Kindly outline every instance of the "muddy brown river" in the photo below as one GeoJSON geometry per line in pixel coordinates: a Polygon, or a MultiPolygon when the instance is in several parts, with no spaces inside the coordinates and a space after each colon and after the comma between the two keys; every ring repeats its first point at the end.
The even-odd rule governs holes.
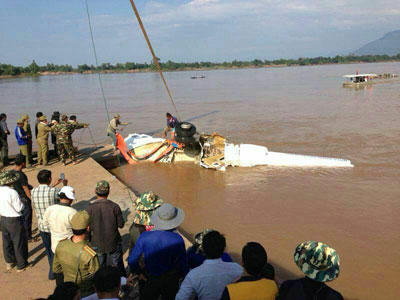
{"type": "MultiPolygon", "coordinates": [[[[280,279],[296,278],[302,275],[293,261],[293,253],[297,244],[306,240],[322,241],[337,249],[341,260],[341,274],[330,286],[340,291],[347,299],[400,299],[400,290],[397,284],[400,267],[400,118],[400,80],[376,84],[359,90],[342,88],[342,75],[354,73],[357,68],[362,73],[400,73],[400,63],[381,63],[377,64],[341,65],[303,67],[166,73],[166,78],[174,95],[182,119],[192,121],[201,132],[217,132],[228,137],[230,142],[264,145],[272,151],[345,158],[353,162],[355,168],[298,168],[278,167],[228,168],[226,172],[206,170],[190,163],[164,164],[141,163],[134,166],[126,165],[112,171],[138,192],[152,190],[164,199],[184,209],[187,215],[181,229],[190,236],[206,228],[214,228],[226,234],[229,251],[238,257],[242,247],[247,241],[258,241],[264,245],[280,279]],[[205,79],[190,80],[192,75],[206,75],[205,79]]],[[[33,117],[35,112],[41,110],[49,116],[54,111],[77,115],[79,120],[91,122],[91,130],[97,144],[104,141],[107,120],[97,77],[92,75],[76,75],[4,80],[0,80],[0,111],[8,113],[10,130],[14,128],[16,118],[28,113],[33,117]]],[[[165,123],[165,111],[174,112],[157,74],[111,74],[102,76],[110,114],[120,113],[123,121],[132,122],[123,133],[153,133],[159,136],[165,123]]],[[[74,132],[75,143],[91,144],[89,131],[74,132]]],[[[10,137],[10,148],[15,152],[15,141],[10,137]]]]}

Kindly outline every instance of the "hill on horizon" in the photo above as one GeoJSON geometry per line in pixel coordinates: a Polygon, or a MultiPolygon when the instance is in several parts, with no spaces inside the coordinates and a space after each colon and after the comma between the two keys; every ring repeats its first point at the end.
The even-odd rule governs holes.
{"type": "Polygon", "coordinates": [[[400,29],[395,31],[389,32],[382,37],[365,45],[354,52],[354,54],[358,56],[367,55],[388,55],[392,56],[396,55],[400,53],[400,29]]]}

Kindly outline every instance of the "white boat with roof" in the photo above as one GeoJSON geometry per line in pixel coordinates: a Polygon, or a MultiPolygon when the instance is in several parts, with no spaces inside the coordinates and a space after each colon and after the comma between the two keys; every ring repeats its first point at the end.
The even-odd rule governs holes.
{"type": "Polygon", "coordinates": [[[357,87],[369,85],[376,83],[372,80],[377,77],[377,76],[378,75],[370,73],[372,74],[367,73],[369,74],[355,74],[345,75],[342,77],[346,78],[347,81],[343,83],[343,87],[357,87]]]}

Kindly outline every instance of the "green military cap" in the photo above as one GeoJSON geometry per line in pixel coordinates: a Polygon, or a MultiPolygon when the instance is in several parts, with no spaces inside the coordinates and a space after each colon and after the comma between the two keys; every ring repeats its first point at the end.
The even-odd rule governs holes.
{"type": "Polygon", "coordinates": [[[23,115],[23,117],[21,119],[25,121],[30,119],[28,115],[24,114],[26,115],[23,115]]]}
{"type": "Polygon", "coordinates": [[[76,230],[80,230],[85,229],[91,224],[91,217],[88,213],[87,211],[78,211],[71,219],[71,225],[72,229],[76,230]]]}
{"type": "Polygon", "coordinates": [[[18,178],[13,172],[9,171],[5,171],[1,173],[0,174],[0,186],[5,185],[11,184],[17,181],[18,179],[18,178]]]}
{"type": "Polygon", "coordinates": [[[120,117],[120,116],[121,115],[117,114],[113,117],[117,118],[120,117]]]}
{"type": "Polygon", "coordinates": [[[44,121],[48,119],[47,118],[46,115],[44,115],[39,118],[40,121],[44,121]]]}
{"type": "Polygon", "coordinates": [[[302,272],[309,278],[319,282],[327,282],[333,280],[339,276],[340,268],[340,264],[339,257],[337,253],[334,249],[327,245],[321,242],[309,241],[301,243],[297,246],[294,255],[294,260],[297,265],[302,272]]]}
{"type": "Polygon", "coordinates": [[[136,214],[135,214],[133,222],[136,224],[147,225],[151,225],[151,223],[150,219],[155,209],[162,205],[163,204],[163,200],[157,195],[156,195],[151,191],[147,191],[149,192],[142,193],[140,197],[135,200],[134,203],[136,207],[136,214]]]}
{"type": "Polygon", "coordinates": [[[68,118],[67,115],[63,114],[62,116],[61,114],[61,120],[67,119],[68,118]]]}
{"type": "Polygon", "coordinates": [[[17,120],[17,124],[21,124],[24,123],[24,120],[21,118],[17,120]]]}
{"type": "Polygon", "coordinates": [[[97,181],[96,187],[95,189],[96,193],[101,194],[105,194],[109,193],[110,187],[109,183],[107,181],[103,180],[98,182],[97,181]]]}

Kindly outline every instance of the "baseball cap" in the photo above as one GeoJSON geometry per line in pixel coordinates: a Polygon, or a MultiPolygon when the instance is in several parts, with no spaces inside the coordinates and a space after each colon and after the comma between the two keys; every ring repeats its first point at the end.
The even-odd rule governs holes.
{"type": "Polygon", "coordinates": [[[72,200],[76,200],[75,196],[75,192],[73,187],[69,186],[65,186],[63,187],[62,187],[59,193],[59,195],[62,193],[64,193],[68,199],[72,200]]]}

